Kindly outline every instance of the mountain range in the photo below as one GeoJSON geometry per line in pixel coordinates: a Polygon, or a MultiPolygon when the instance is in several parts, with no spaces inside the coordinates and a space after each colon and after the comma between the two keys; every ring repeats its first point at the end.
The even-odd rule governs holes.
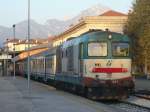
{"type": "MultiPolygon", "coordinates": [[[[81,11],[81,13],[74,17],[70,19],[66,20],[50,19],[45,22],[45,24],[41,24],[36,22],[37,21],[31,20],[30,24],[31,26],[31,38],[46,38],[50,35],[57,35],[63,32],[68,29],[70,25],[75,24],[77,24],[79,20],[80,19],[87,16],[92,16],[99,15],[111,9],[100,4],[93,6],[92,7],[85,10],[81,11]]],[[[27,28],[28,21],[26,20],[24,21],[22,21],[16,24],[16,38],[23,39],[25,39],[27,36],[27,28]]],[[[8,27],[0,26],[0,46],[2,46],[4,42],[5,42],[8,37],[9,39],[13,37],[13,29],[8,27]]]]}

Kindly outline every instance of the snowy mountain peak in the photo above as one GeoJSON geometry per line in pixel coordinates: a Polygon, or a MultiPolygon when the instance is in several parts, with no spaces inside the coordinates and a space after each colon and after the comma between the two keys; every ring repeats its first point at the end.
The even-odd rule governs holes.
{"type": "MultiPolygon", "coordinates": [[[[84,10],[78,15],[70,19],[66,20],[51,19],[47,20],[45,24],[44,25],[40,24],[33,20],[29,21],[31,22],[31,37],[34,38],[43,38],[43,37],[47,38],[49,34],[54,35],[58,35],[58,34],[63,32],[67,29],[68,29],[71,24],[77,24],[81,18],[88,16],[92,16],[99,15],[111,9],[108,9],[110,8],[100,5],[102,4],[97,4],[85,10],[84,10]]],[[[21,22],[20,21],[17,25],[16,23],[16,38],[26,38],[27,36],[27,25],[28,21],[26,20],[21,22]]],[[[2,27],[1,25],[0,30],[0,45],[7,39],[5,38],[13,37],[12,28],[2,27]]]]}
{"type": "Polygon", "coordinates": [[[99,15],[111,9],[108,9],[110,8],[100,5],[102,4],[98,4],[96,5],[95,5],[81,12],[81,14],[82,14],[86,16],[90,16],[99,15]]]}

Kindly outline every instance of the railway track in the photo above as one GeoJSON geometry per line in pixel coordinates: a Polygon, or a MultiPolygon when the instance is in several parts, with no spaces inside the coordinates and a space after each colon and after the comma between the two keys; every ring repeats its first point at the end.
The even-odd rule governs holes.
{"type": "Polygon", "coordinates": [[[150,100],[150,90],[139,90],[135,91],[135,92],[134,96],[139,97],[145,99],[150,100]]]}
{"type": "Polygon", "coordinates": [[[133,96],[129,96],[131,97],[125,100],[118,101],[104,102],[104,104],[106,104],[114,108],[119,109],[126,112],[150,112],[150,100],[139,97],[133,96]]]}
{"type": "Polygon", "coordinates": [[[150,108],[148,108],[138,105],[132,103],[126,102],[122,101],[124,102],[120,101],[119,102],[114,104],[110,104],[110,106],[114,108],[119,109],[125,112],[150,112],[150,108]]]}

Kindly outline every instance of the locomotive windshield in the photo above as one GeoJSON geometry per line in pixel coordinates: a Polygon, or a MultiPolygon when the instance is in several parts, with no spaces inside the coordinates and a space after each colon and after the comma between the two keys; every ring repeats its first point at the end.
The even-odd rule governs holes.
{"type": "Polygon", "coordinates": [[[101,42],[92,42],[88,43],[88,56],[107,56],[107,43],[101,42]]]}
{"type": "Polygon", "coordinates": [[[123,56],[124,57],[129,56],[129,44],[127,43],[112,43],[112,50],[113,56],[123,56]]]}

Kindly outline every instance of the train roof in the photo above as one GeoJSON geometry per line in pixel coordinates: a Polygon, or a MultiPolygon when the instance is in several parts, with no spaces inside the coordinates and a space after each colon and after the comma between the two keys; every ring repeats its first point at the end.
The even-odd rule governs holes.
{"type": "Polygon", "coordinates": [[[42,56],[46,57],[44,56],[54,55],[56,52],[56,47],[51,47],[53,48],[50,48],[42,52],[35,54],[31,56],[31,59],[33,59],[37,57],[42,57],[42,56]]]}
{"type": "MultiPolygon", "coordinates": [[[[53,48],[42,48],[31,50],[29,52],[31,60],[32,59],[35,59],[33,58],[43,56],[52,55],[56,53],[56,47],[51,47],[53,48]]],[[[27,51],[20,53],[20,54],[12,59],[12,61],[19,61],[24,60],[28,58],[28,51],[27,51]]]]}
{"type": "Polygon", "coordinates": [[[30,50],[28,54],[28,51],[25,51],[21,53],[17,56],[12,59],[12,61],[18,61],[26,59],[28,56],[28,55],[32,56],[40,53],[48,50],[48,48],[42,48],[40,49],[30,50]]]}

